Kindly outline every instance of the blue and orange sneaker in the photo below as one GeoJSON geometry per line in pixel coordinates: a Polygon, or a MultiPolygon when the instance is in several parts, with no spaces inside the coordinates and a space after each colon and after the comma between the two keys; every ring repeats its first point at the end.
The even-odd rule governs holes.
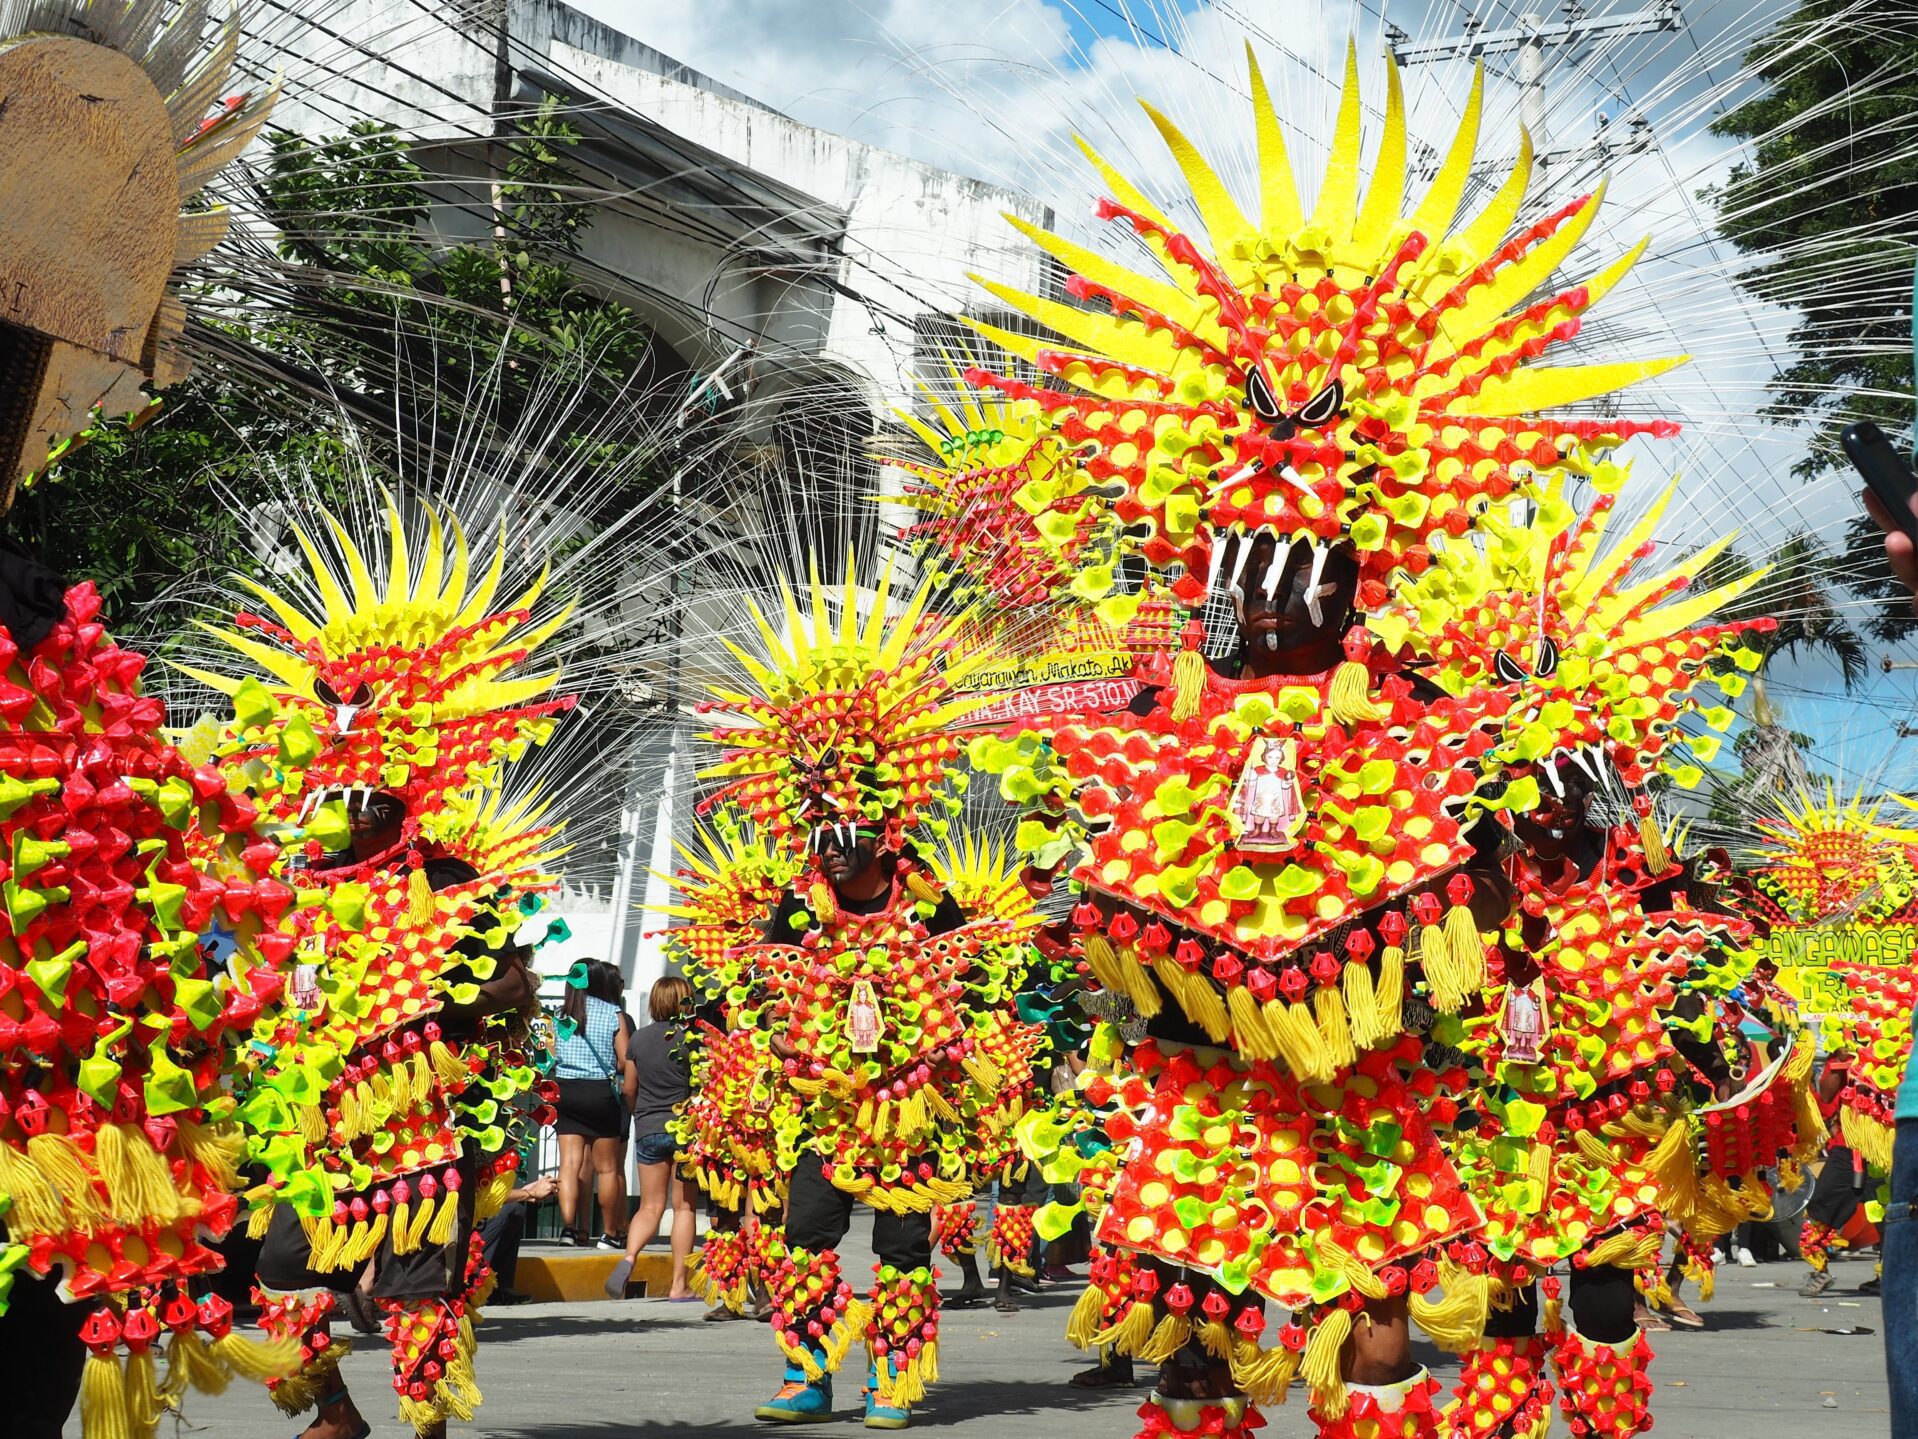
{"type": "Polygon", "coordinates": [[[864,1392],[865,1404],[864,1428],[883,1430],[902,1430],[909,1427],[911,1414],[910,1407],[882,1402],[879,1392],[877,1366],[876,1361],[869,1373],[867,1386],[864,1392]]]}
{"type": "Polygon", "coordinates": [[[774,1396],[755,1410],[755,1418],[766,1422],[797,1424],[829,1421],[832,1417],[833,1400],[831,1375],[827,1374],[816,1380],[809,1380],[802,1367],[789,1363],[785,1368],[783,1385],[774,1396]]]}

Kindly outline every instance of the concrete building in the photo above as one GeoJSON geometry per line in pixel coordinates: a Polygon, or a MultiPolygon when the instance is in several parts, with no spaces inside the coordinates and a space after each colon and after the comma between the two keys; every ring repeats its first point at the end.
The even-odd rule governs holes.
{"type": "MultiPolygon", "coordinates": [[[[879,511],[865,500],[885,482],[866,455],[895,408],[915,405],[914,372],[955,336],[950,315],[966,312],[1010,326],[969,275],[1056,294],[1056,274],[1004,221],[1005,211],[1046,226],[1051,213],[1027,197],[804,125],[555,0],[477,0],[434,7],[344,0],[262,22],[250,59],[258,72],[284,71],[286,95],[274,122],[307,134],[335,134],[368,117],[397,127],[435,181],[430,230],[448,238],[476,238],[492,225],[489,196],[498,126],[553,94],[584,137],[569,162],[582,172],[594,219],[584,241],[589,284],[636,311],[655,332],[654,389],[685,409],[704,465],[728,471],[723,497],[702,490],[697,465],[686,478],[686,503],[711,505],[711,526],[761,554],[810,544],[832,557],[879,511]]],[[[542,969],[563,969],[574,954],[614,957],[637,988],[660,972],[657,942],[643,939],[634,906],[667,898],[653,872],[672,869],[671,837],[687,833],[686,703],[702,687],[701,657],[721,652],[714,636],[739,630],[737,553],[722,571],[709,553],[631,554],[635,575],[670,565],[676,574],[623,612],[599,617],[612,646],[626,633],[659,632],[662,604],[671,611],[660,659],[635,681],[663,711],[638,751],[605,768],[625,792],[617,852],[593,856],[595,836],[574,834],[598,891],[567,896],[572,940],[544,952],[542,969]]]]}

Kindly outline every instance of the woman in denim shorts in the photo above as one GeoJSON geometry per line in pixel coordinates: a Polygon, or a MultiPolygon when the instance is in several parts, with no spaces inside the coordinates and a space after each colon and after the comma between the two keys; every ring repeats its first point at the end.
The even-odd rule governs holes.
{"type": "Polygon", "coordinates": [[[675,1172],[675,1141],[666,1129],[677,1107],[690,1096],[690,1076],[684,1041],[693,1006],[692,988],[682,976],[667,976],[654,983],[648,1000],[651,1023],[632,1036],[627,1050],[639,1076],[633,1107],[634,1151],[640,1178],[640,1204],[627,1230],[624,1260],[613,1269],[605,1288],[614,1297],[623,1296],[638,1253],[655,1238],[666,1207],[669,1186],[673,1187],[672,1270],[668,1300],[687,1301],[696,1298],[688,1284],[685,1270],[695,1237],[697,1193],[694,1183],[675,1172]]]}

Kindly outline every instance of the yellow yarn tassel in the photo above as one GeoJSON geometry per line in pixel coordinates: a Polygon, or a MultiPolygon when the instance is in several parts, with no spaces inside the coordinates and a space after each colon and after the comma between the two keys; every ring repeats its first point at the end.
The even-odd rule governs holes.
{"type": "Polygon", "coordinates": [[[215,1358],[198,1332],[190,1329],[170,1335],[167,1344],[167,1391],[177,1397],[190,1390],[215,1395],[222,1393],[228,1386],[230,1374],[215,1358]]]}
{"type": "Polygon", "coordinates": [[[516,1168],[497,1172],[482,1184],[476,1201],[475,1222],[483,1222],[498,1214],[503,1207],[514,1186],[517,1174],[516,1168]]]}
{"type": "Polygon", "coordinates": [[[128,1429],[131,1439],[154,1439],[161,1416],[171,1408],[161,1390],[155,1360],[149,1346],[128,1354],[124,1370],[128,1429]]]}
{"type": "Polygon", "coordinates": [[[1240,1340],[1234,1347],[1230,1362],[1233,1384],[1258,1404],[1282,1404],[1299,1366],[1299,1354],[1282,1346],[1267,1350],[1252,1342],[1240,1340]]]}
{"type": "Polygon", "coordinates": [[[1335,1072],[1356,1064],[1357,1054],[1342,995],[1337,987],[1327,986],[1319,989],[1313,997],[1317,1024],[1328,1062],[1335,1072]]]}
{"type": "Polygon", "coordinates": [[[308,1143],[317,1145],[327,1138],[328,1126],[325,1114],[318,1104],[295,1106],[295,1118],[300,1134],[308,1143]]]}
{"type": "Polygon", "coordinates": [[[448,1243],[453,1239],[458,1218],[459,1194],[448,1190],[442,1197],[439,1210],[426,1236],[428,1242],[437,1246],[448,1243]]]}
{"type": "Polygon", "coordinates": [[[1381,1033],[1376,996],[1369,966],[1355,961],[1344,966],[1342,981],[1344,1005],[1353,1043],[1357,1050],[1368,1050],[1382,1043],[1388,1036],[1381,1033]]]}
{"type": "Polygon", "coordinates": [[[1105,1291],[1095,1284],[1089,1284],[1082,1292],[1070,1313],[1065,1333],[1069,1343],[1082,1350],[1092,1348],[1106,1297],[1105,1291]]]}
{"type": "Polygon", "coordinates": [[[1403,1029],[1404,951],[1399,945],[1387,945],[1382,952],[1380,971],[1374,991],[1380,1038],[1378,1042],[1383,1043],[1397,1036],[1403,1029]]]}
{"type": "Polygon", "coordinates": [[[1490,1288],[1484,1277],[1474,1276],[1450,1261],[1441,1261],[1440,1268],[1441,1297],[1435,1299],[1415,1294],[1408,1300],[1410,1316],[1433,1340],[1441,1350],[1462,1355],[1482,1341],[1490,1310],[1490,1288]]]}
{"type": "Polygon", "coordinates": [[[96,1133],[96,1162],[107,1181],[110,1202],[119,1203],[109,1166],[119,1174],[119,1190],[129,1207],[125,1217],[135,1222],[151,1219],[167,1224],[191,1211],[175,1187],[167,1161],[154,1149],[143,1130],[110,1124],[96,1133]],[[115,1157],[109,1161],[102,1158],[109,1152],[115,1157]]]}
{"type": "Polygon", "coordinates": [[[1107,937],[1102,934],[1093,933],[1086,936],[1083,946],[1084,956],[1095,980],[1106,990],[1115,994],[1126,994],[1126,987],[1116,951],[1107,937]]]}
{"type": "Polygon", "coordinates": [[[1220,1044],[1227,1042],[1232,1032],[1232,1022],[1224,1001],[1208,979],[1187,969],[1168,953],[1153,960],[1153,969],[1160,982],[1186,1015],[1203,1029],[1211,1040],[1220,1044]]]}
{"type": "Polygon", "coordinates": [[[1446,914],[1444,923],[1445,939],[1452,956],[1456,981],[1467,999],[1482,986],[1484,978],[1484,944],[1469,907],[1455,904],[1446,914]]]}
{"type": "Polygon", "coordinates": [[[1139,1349],[1136,1358],[1148,1363],[1163,1364],[1171,1360],[1186,1344],[1192,1336],[1192,1326],[1184,1316],[1168,1313],[1160,1319],[1147,1340],[1139,1349]]]}
{"type": "Polygon", "coordinates": [[[1337,723],[1349,725],[1387,718],[1390,713],[1390,705],[1376,704],[1370,699],[1371,676],[1367,666],[1360,662],[1348,659],[1337,665],[1327,691],[1327,713],[1337,723]]]}
{"type": "Polygon", "coordinates": [[[1348,1395],[1341,1373],[1340,1359],[1343,1348],[1352,1333],[1353,1319],[1351,1312],[1343,1308],[1332,1308],[1314,1329],[1306,1345],[1300,1371],[1309,1389],[1315,1412],[1325,1419],[1343,1418],[1348,1406],[1348,1395]]]}
{"type": "MultiPolygon", "coordinates": [[[[65,1135],[43,1133],[27,1141],[28,1157],[41,1174],[54,1186],[67,1213],[57,1220],[51,1232],[60,1233],[69,1229],[92,1228],[108,1217],[109,1209],[102,1205],[92,1173],[77,1146],[65,1135]]],[[[137,1213],[117,1212],[112,1216],[124,1223],[138,1223],[143,1216],[137,1213]]],[[[106,1125],[101,1134],[114,1128],[106,1125]]]]}
{"type": "Polygon", "coordinates": [[[437,1040],[430,1045],[432,1069],[441,1086],[451,1097],[464,1090],[472,1082],[473,1072],[463,1056],[445,1043],[437,1040]]]}
{"type": "MultiPolygon", "coordinates": [[[[255,1341],[244,1337],[235,1331],[209,1343],[212,1357],[232,1375],[260,1384],[290,1376],[300,1365],[300,1345],[297,1336],[287,1335],[255,1341]]],[[[335,1362],[350,1348],[350,1341],[335,1339],[327,1354],[335,1362]]]]}
{"type": "Polygon", "coordinates": [[[1237,1047],[1242,1054],[1255,1059],[1269,1059],[1279,1052],[1275,1037],[1267,1025],[1257,1002],[1244,985],[1232,985],[1226,992],[1227,1006],[1237,1047]]]}
{"type": "Polygon", "coordinates": [[[1234,1334],[1222,1321],[1208,1321],[1199,1327],[1197,1336],[1203,1348],[1216,1359],[1227,1361],[1232,1353],[1234,1334]]]}
{"type": "Polygon", "coordinates": [[[1418,937],[1419,959],[1431,1000],[1435,1008],[1445,1013],[1454,1013],[1463,1005],[1465,996],[1456,968],[1455,957],[1442,925],[1422,925],[1418,937]]]}
{"type": "Polygon", "coordinates": [[[425,926],[431,923],[437,917],[437,904],[431,884],[423,869],[413,869],[408,878],[408,904],[409,918],[417,925],[425,926]]]}
{"type": "Polygon", "coordinates": [[[830,886],[823,880],[815,880],[810,886],[808,894],[809,906],[818,922],[822,925],[829,926],[835,922],[838,914],[836,901],[830,886]]]}
{"type": "Polygon", "coordinates": [[[1276,999],[1266,1002],[1262,1012],[1265,1023],[1277,1049],[1297,1080],[1303,1083],[1321,1083],[1331,1078],[1332,1072],[1316,1022],[1310,1010],[1300,1003],[1290,1003],[1276,999]]]}
{"type": "Polygon", "coordinates": [[[4,1142],[0,1142],[0,1191],[10,1196],[12,1204],[8,1217],[9,1227],[17,1239],[39,1234],[61,1235],[80,1217],[68,1212],[54,1188],[27,1157],[4,1142]]]}
{"type": "Polygon", "coordinates": [[[1639,821],[1639,831],[1647,868],[1647,876],[1654,877],[1661,875],[1670,865],[1670,857],[1659,822],[1654,814],[1642,815],[1639,821]]]}
{"type": "Polygon", "coordinates": [[[416,1212],[412,1218],[407,1234],[407,1252],[416,1252],[424,1244],[427,1230],[431,1227],[436,1211],[434,1203],[422,1196],[416,1212]]]}
{"type": "Polygon", "coordinates": [[[82,1432],[86,1439],[132,1439],[127,1392],[116,1356],[109,1350],[105,1353],[90,1353],[85,1362],[79,1398],[82,1432]]]}
{"type": "Polygon", "coordinates": [[[1161,992],[1138,957],[1135,947],[1127,945],[1117,950],[1119,967],[1125,988],[1140,1016],[1148,1020],[1157,1016],[1163,1008],[1161,992]]]}
{"type": "Polygon", "coordinates": [[[218,1188],[231,1192],[238,1189],[241,1183],[240,1166],[244,1153],[245,1139],[243,1131],[237,1124],[203,1125],[181,1117],[176,1124],[181,1151],[205,1170],[218,1188]]]}
{"type": "Polygon", "coordinates": [[[1174,659],[1172,670],[1173,701],[1170,713],[1174,723],[1182,723],[1198,715],[1205,690],[1207,668],[1203,654],[1194,649],[1185,649],[1174,659]]]}
{"type": "Polygon", "coordinates": [[[415,1216],[410,1200],[397,1202],[392,1212],[390,1231],[392,1238],[392,1250],[397,1255],[415,1252],[418,1247],[413,1235],[415,1216]]]}
{"type": "Polygon", "coordinates": [[[1155,1327],[1153,1310],[1150,1303],[1135,1300],[1123,1320],[1100,1336],[1098,1342],[1111,1345],[1120,1353],[1134,1357],[1150,1339],[1155,1327]]]}

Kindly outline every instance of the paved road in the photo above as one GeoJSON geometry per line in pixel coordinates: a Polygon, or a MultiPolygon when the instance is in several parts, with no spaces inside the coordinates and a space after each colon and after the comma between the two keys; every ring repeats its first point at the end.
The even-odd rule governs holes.
{"type": "MultiPolygon", "coordinates": [[[[750,1419],[751,1408],[777,1385],[771,1339],[759,1325],[700,1323],[698,1306],[635,1300],[617,1304],[533,1305],[495,1311],[484,1328],[479,1375],[488,1398],[476,1422],[452,1431],[506,1439],[609,1439],[619,1435],[745,1438],[770,1432],[750,1419]]],[[[1878,1302],[1851,1292],[1871,1271],[1864,1261],[1839,1262],[1839,1288],[1823,1302],[1800,1299],[1794,1292],[1803,1270],[1787,1263],[1723,1271],[1705,1332],[1655,1335],[1658,1439],[1874,1439],[1888,1430],[1878,1302]],[[1868,1326],[1870,1335],[1819,1332],[1868,1326]]],[[[1133,1433],[1138,1394],[1076,1392],[1065,1381],[1085,1361],[1060,1336],[1073,1294],[1060,1291],[1009,1317],[977,1311],[947,1316],[941,1367],[947,1375],[913,1425],[955,1439],[1120,1439],[1133,1433]]],[[[236,1384],[224,1397],[193,1396],[183,1434],[212,1439],[254,1439],[293,1432],[258,1390],[236,1384]]],[[[401,1439],[405,1431],[393,1416],[382,1353],[369,1347],[346,1360],[349,1378],[379,1436],[401,1439]]],[[[1269,1439],[1311,1434],[1297,1389],[1292,1403],[1270,1414],[1269,1439]]],[[[858,1382],[841,1390],[842,1422],[812,1430],[822,1434],[864,1432],[855,1419],[858,1382]]],[[[1451,1379],[1453,1365],[1428,1353],[1441,1377],[1451,1379]]]]}

